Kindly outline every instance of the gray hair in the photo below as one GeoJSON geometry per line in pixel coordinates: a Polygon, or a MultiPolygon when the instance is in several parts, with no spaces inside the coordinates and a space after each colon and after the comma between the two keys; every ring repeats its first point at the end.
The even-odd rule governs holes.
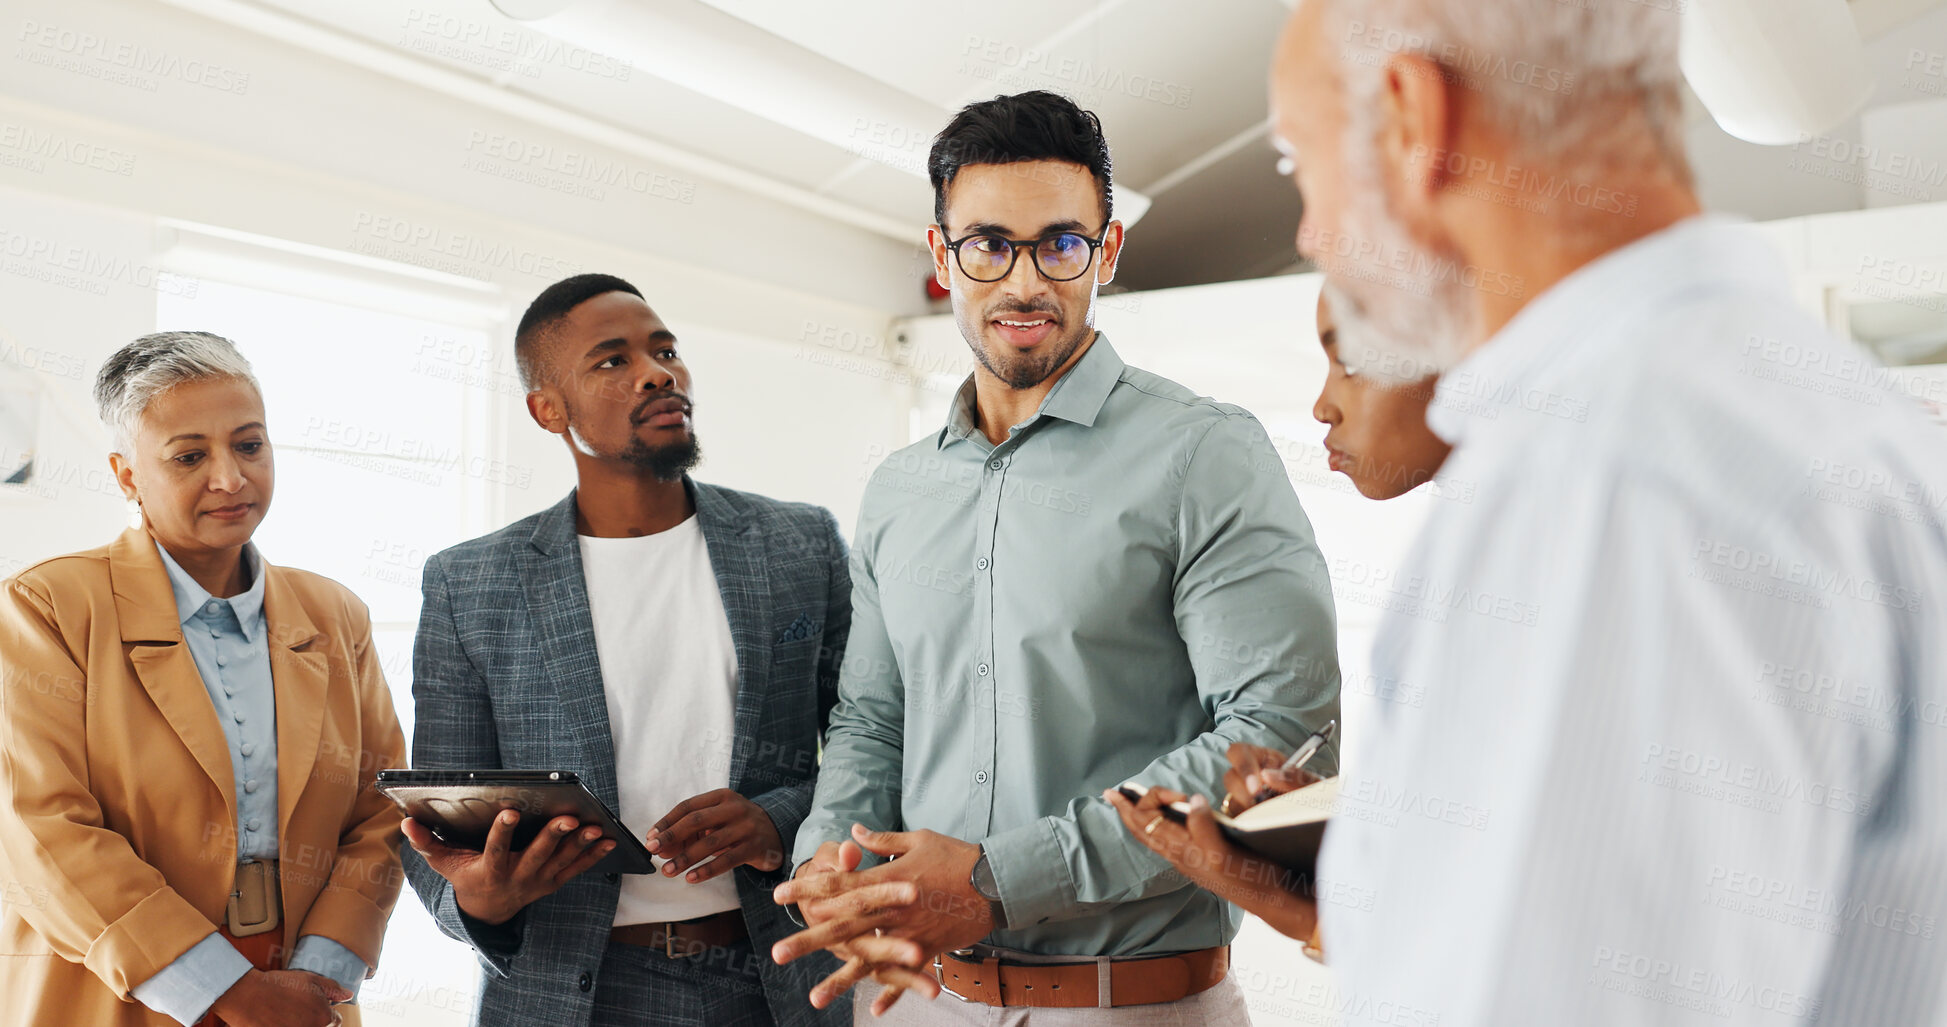
{"type": "Polygon", "coordinates": [[[96,379],[94,394],[101,419],[113,432],[113,452],[129,456],[140,419],[153,398],[176,386],[190,382],[228,379],[245,381],[262,394],[249,363],[230,340],[208,332],[174,331],[145,335],[124,346],[105,361],[96,379]]]}
{"type": "Polygon", "coordinates": [[[1664,160],[1687,180],[1679,55],[1681,0],[1329,0],[1327,25],[1331,43],[1345,61],[1348,112],[1376,110],[1386,57],[1407,52],[1437,61],[1451,79],[1478,89],[1496,123],[1530,156],[1542,159],[1614,160],[1607,146],[1618,127],[1617,100],[1638,110],[1664,160]]]}

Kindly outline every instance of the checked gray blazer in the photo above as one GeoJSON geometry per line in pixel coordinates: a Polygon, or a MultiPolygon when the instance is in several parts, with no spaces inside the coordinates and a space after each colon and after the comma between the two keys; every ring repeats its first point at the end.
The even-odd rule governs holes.
{"type": "MultiPolygon", "coordinates": [[[[619,806],[612,739],[575,525],[575,494],[550,509],[434,555],[423,569],[424,602],[414,651],[414,767],[421,768],[574,770],[611,809],[619,806]]],[[[733,637],[739,677],[729,784],[765,809],[778,827],[787,857],[784,870],[768,875],[743,866],[734,873],[768,1002],[781,1027],[851,1024],[849,1002],[820,1013],[806,999],[811,987],[838,964],[824,953],[781,967],[769,962],[769,946],[796,929],[769,894],[786,877],[796,830],[810,808],[822,731],[836,699],[837,675],[851,621],[846,547],[829,510],[691,482],[686,476],[733,637]]],[[[403,857],[408,878],[445,933],[474,947],[485,966],[476,1020],[482,1027],[590,1024],[593,993],[618,900],[620,876],[586,872],[504,925],[487,925],[461,916],[450,885],[407,845],[403,857]]]]}

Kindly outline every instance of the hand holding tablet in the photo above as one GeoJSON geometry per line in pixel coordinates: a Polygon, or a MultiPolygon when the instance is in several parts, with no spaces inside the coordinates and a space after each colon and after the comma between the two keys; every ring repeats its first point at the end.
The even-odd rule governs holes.
{"type": "Polygon", "coordinates": [[[653,860],[641,841],[570,771],[433,771],[381,770],[375,786],[409,815],[403,829],[409,842],[452,886],[463,913],[487,923],[504,923],[530,903],[551,893],[590,868],[619,873],[652,873],[653,860]]]}

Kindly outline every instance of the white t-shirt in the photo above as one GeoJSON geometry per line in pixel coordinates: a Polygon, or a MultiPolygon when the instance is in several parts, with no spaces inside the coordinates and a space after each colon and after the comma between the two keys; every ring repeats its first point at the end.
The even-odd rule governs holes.
{"type": "MultiPolygon", "coordinates": [[[[634,830],[644,833],[682,800],[728,785],[737,683],[737,661],[727,616],[696,516],[666,531],[633,539],[578,536],[614,747],[621,819],[634,830]]],[[[726,874],[695,885],[659,874],[624,876],[614,925],[686,920],[739,907],[734,876],[726,874]]]]}

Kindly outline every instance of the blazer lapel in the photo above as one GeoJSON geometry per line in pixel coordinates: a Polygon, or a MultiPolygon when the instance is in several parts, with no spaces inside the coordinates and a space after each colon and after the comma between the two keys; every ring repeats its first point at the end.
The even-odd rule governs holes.
{"type": "Polygon", "coordinates": [[[233,818],[236,807],[234,771],[228,745],[211,700],[183,636],[174,594],[153,538],[142,528],[127,529],[110,547],[109,568],[120,633],[136,676],[185,746],[217,786],[233,818]]]}
{"type": "Polygon", "coordinates": [[[531,623],[537,633],[546,677],[534,686],[552,691],[565,719],[584,782],[595,795],[613,808],[619,806],[612,733],[575,525],[576,493],[571,494],[543,515],[530,539],[530,546],[520,552],[520,579],[524,585],[531,623]]]}
{"type": "Polygon", "coordinates": [[[738,664],[738,688],[729,783],[734,790],[741,783],[759,727],[770,672],[772,615],[763,540],[748,516],[723,494],[708,485],[691,482],[691,490],[720,595],[729,622],[738,664]]]}
{"type": "MultiPolygon", "coordinates": [[[[287,579],[285,571],[260,560],[261,572],[266,576],[264,604],[266,638],[275,699],[277,744],[278,822],[280,837],[286,837],[291,815],[318,758],[330,679],[329,652],[318,643],[322,636],[287,579]]],[[[340,639],[347,661],[356,639],[340,639]]]]}

